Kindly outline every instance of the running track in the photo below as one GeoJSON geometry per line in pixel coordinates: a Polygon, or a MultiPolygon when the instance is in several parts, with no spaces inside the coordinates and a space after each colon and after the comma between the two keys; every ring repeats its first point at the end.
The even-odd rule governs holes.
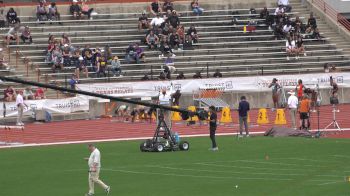
{"type": "MultiPolygon", "coordinates": [[[[103,118],[105,119],[89,120],[83,120],[56,122],[41,124],[27,124],[24,131],[18,130],[8,130],[0,129],[0,141],[10,142],[17,142],[27,144],[43,144],[48,143],[73,142],[87,142],[93,140],[109,140],[135,138],[152,137],[155,129],[155,123],[138,122],[134,123],[120,122],[115,119],[103,118]]],[[[201,135],[209,133],[207,125],[198,125],[186,126],[186,124],[182,122],[173,124],[173,130],[177,132],[181,135],[201,135]]],[[[268,110],[268,115],[270,123],[266,125],[256,125],[258,110],[252,110],[250,113],[251,125],[250,132],[263,132],[272,127],[275,119],[275,112],[268,110]]],[[[343,129],[350,128],[350,103],[345,105],[339,105],[340,112],[336,114],[337,116],[337,121],[343,129]]],[[[332,106],[322,106],[320,109],[320,129],[322,129],[332,121],[332,106]]],[[[231,112],[235,123],[220,125],[217,132],[222,134],[235,133],[238,129],[236,112],[231,112]]],[[[350,129],[339,134],[327,134],[326,137],[346,137],[350,138],[350,129]]],[[[311,119],[312,129],[317,129],[317,113],[311,113],[311,119]]],[[[286,110],[286,118],[289,125],[289,112],[286,110]]]]}

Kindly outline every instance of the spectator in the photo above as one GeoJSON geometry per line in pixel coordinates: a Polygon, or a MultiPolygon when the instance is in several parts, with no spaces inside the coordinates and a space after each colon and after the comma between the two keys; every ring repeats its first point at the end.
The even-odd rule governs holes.
{"type": "Polygon", "coordinates": [[[298,84],[295,88],[295,90],[297,93],[298,100],[301,101],[303,96],[304,96],[304,92],[306,88],[305,87],[303,84],[302,80],[300,78],[298,81],[298,84]]]}
{"type": "Polygon", "coordinates": [[[158,13],[155,18],[152,19],[150,25],[153,26],[158,26],[158,27],[162,26],[165,21],[164,20],[161,16],[160,18],[160,14],[158,13]]]}
{"type": "Polygon", "coordinates": [[[281,40],[284,39],[285,34],[284,33],[282,23],[281,23],[277,25],[276,26],[274,32],[275,37],[277,40],[281,40]]]}
{"type": "Polygon", "coordinates": [[[44,90],[41,88],[39,86],[36,90],[35,97],[35,99],[45,99],[46,98],[44,90]]]}
{"type": "Polygon", "coordinates": [[[222,78],[222,74],[219,69],[216,69],[215,73],[213,75],[214,78],[222,78]]]}
{"type": "Polygon", "coordinates": [[[40,1],[38,7],[37,5],[36,12],[37,22],[42,21],[44,21],[48,19],[49,18],[48,13],[46,9],[46,7],[44,3],[45,2],[40,1]]]}
{"type": "Polygon", "coordinates": [[[275,16],[277,17],[281,17],[285,12],[285,11],[282,5],[279,5],[275,10],[275,16]]]}
{"type": "Polygon", "coordinates": [[[305,48],[304,48],[302,36],[298,36],[296,43],[296,50],[295,48],[296,52],[296,55],[299,60],[299,55],[302,54],[305,56],[307,56],[306,51],[305,53],[305,48]]]}
{"type": "Polygon", "coordinates": [[[169,41],[170,45],[172,48],[180,50],[180,46],[179,48],[180,42],[180,38],[178,34],[177,35],[176,31],[173,31],[169,38],[169,41]]]}
{"type": "Polygon", "coordinates": [[[1,30],[3,28],[5,28],[6,24],[6,17],[4,13],[4,10],[2,9],[0,9],[0,26],[1,30]]]}
{"type": "Polygon", "coordinates": [[[308,34],[312,34],[311,37],[315,39],[321,39],[320,32],[319,34],[319,29],[317,27],[317,23],[316,19],[313,15],[313,13],[310,13],[310,17],[309,17],[305,32],[308,34]]]}
{"type": "Polygon", "coordinates": [[[72,56],[68,45],[66,43],[63,48],[62,57],[63,55],[63,66],[66,67],[70,67],[71,65],[71,56],[72,56]]]}
{"type": "Polygon", "coordinates": [[[141,16],[139,17],[139,21],[138,28],[140,32],[142,29],[148,29],[150,25],[149,21],[148,20],[148,16],[147,18],[146,13],[147,12],[143,11],[141,16]]]}
{"type": "Polygon", "coordinates": [[[100,77],[100,74],[103,74],[104,77],[107,77],[106,71],[107,65],[107,61],[104,56],[101,56],[98,61],[97,64],[97,77],[100,77]]]}
{"type": "Polygon", "coordinates": [[[155,35],[153,31],[150,31],[150,33],[146,38],[146,42],[150,50],[151,49],[156,49],[158,45],[159,41],[159,39],[157,35],[155,35]]]}
{"type": "Polygon", "coordinates": [[[57,46],[55,46],[55,48],[52,52],[52,69],[54,73],[56,70],[57,69],[63,70],[64,68],[63,63],[63,59],[62,50],[57,46]]]}
{"type": "Polygon", "coordinates": [[[177,15],[176,11],[174,10],[173,10],[171,15],[170,16],[167,20],[167,21],[174,29],[178,29],[176,28],[180,25],[180,21],[178,16],[177,15]]]}
{"type": "Polygon", "coordinates": [[[14,10],[13,8],[10,8],[8,12],[7,13],[6,17],[9,24],[14,25],[12,24],[20,23],[20,19],[18,18],[17,14],[14,10]]]}
{"type": "Polygon", "coordinates": [[[106,45],[104,49],[104,55],[108,63],[110,63],[112,60],[114,56],[113,55],[112,48],[108,45],[106,45]]]}
{"type": "Polygon", "coordinates": [[[193,75],[193,78],[196,79],[201,79],[202,78],[201,73],[202,72],[198,71],[194,74],[196,75],[193,75]]]}
{"type": "Polygon", "coordinates": [[[25,41],[28,40],[29,40],[29,43],[32,44],[33,42],[31,34],[31,32],[28,26],[25,26],[25,27],[21,34],[21,38],[24,44],[25,44],[25,41]]]}
{"type": "Polygon", "coordinates": [[[295,18],[294,22],[292,22],[292,25],[295,30],[296,33],[299,34],[305,31],[304,26],[302,20],[298,17],[300,16],[296,16],[296,20],[295,18]]]}
{"type": "Polygon", "coordinates": [[[91,62],[92,70],[96,72],[97,72],[98,67],[97,67],[98,65],[97,64],[102,56],[103,56],[102,53],[101,49],[98,47],[95,48],[97,49],[93,49],[92,52],[91,62]]]}
{"type": "Polygon", "coordinates": [[[284,25],[283,30],[283,32],[285,35],[292,32],[292,27],[291,23],[288,22],[288,23],[284,25]]]}
{"type": "Polygon", "coordinates": [[[91,15],[94,9],[93,8],[89,8],[89,5],[85,3],[85,1],[83,0],[82,2],[81,13],[89,17],[88,18],[88,19],[93,20],[93,17],[91,15]]]}
{"type": "Polygon", "coordinates": [[[335,64],[332,64],[329,70],[331,72],[339,72],[339,70],[337,69],[335,64]]]}
{"type": "Polygon", "coordinates": [[[90,49],[90,45],[88,44],[86,45],[85,45],[84,49],[82,51],[82,56],[85,57],[85,55],[90,53],[91,54],[92,54],[92,50],[90,49]]]}
{"type": "Polygon", "coordinates": [[[145,58],[145,54],[143,49],[141,47],[140,48],[138,43],[137,43],[135,43],[134,46],[136,54],[140,60],[141,58],[143,62],[146,62],[145,58]]]}
{"type": "Polygon", "coordinates": [[[157,1],[152,2],[150,6],[149,5],[149,9],[152,14],[152,15],[156,16],[157,14],[161,13],[161,6],[159,2],[159,0],[155,0],[157,1]]]}
{"type": "MultiPolygon", "coordinates": [[[[287,58],[288,62],[290,60],[290,56],[293,55],[297,54],[296,53],[296,48],[295,41],[289,36],[286,41],[286,46],[287,58]]],[[[297,57],[296,58],[297,60],[297,57]]]]}
{"type": "Polygon", "coordinates": [[[183,25],[180,25],[177,29],[176,33],[179,35],[180,40],[180,44],[183,44],[185,40],[185,30],[183,25]]]}
{"type": "Polygon", "coordinates": [[[24,91],[23,92],[23,96],[25,100],[33,100],[34,98],[34,94],[31,88],[32,87],[26,87],[24,91]]]}
{"type": "Polygon", "coordinates": [[[160,72],[160,74],[158,78],[160,80],[165,80],[166,78],[166,74],[164,72],[160,72]]]}
{"type": "Polygon", "coordinates": [[[18,37],[19,25],[15,25],[14,27],[11,27],[5,37],[7,44],[8,45],[9,45],[11,40],[16,41],[17,46],[18,45],[19,39],[18,37]]]}
{"type": "Polygon", "coordinates": [[[4,100],[8,102],[14,101],[16,97],[16,94],[12,86],[8,86],[4,91],[4,100]]]}
{"type": "Polygon", "coordinates": [[[193,42],[194,43],[198,43],[198,36],[197,31],[194,25],[192,24],[188,30],[187,33],[187,35],[191,37],[191,39],[193,42]]]}
{"type": "Polygon", "coordinates": [[[113,74],[113,77],[118,76],[122,76],[121,73],[122,73],[121,64],[119,58],[116,56],[114,56],[112,61],[111,62],[110,72],[111,70],[113,74]]]}
{"type": "Polygon", "coordinates": [[[262,11],[260,13],[260,19],[265,19],[265,24],[269,27],[269,31],[271,29],[272,25],[274,22],[274,17],[270,15],[269,11],[268,11],[267,7],[264,7],[262,11]]]}
{"type": "Polygon", "coordinates": [[[278,0],[278,5],[284,7],[282,8],[286,11],[284,12],[289,12],[293,9],[292,8],[289,3],[289,0],[278,0]]]}
{"type": "Polygon", "coordinates": [[[248,113],[250,109],[250,105],[248,101],[246,101],[246,97],[244,96],[243,95],[240,99],[238,110],[239,116],[239,125],[240,133],[239,137],[243,137],[243,125],[246,133],[246,137],[249,137],[248,122],[248,113]]]}
{"type": "Polygon", "coordinates": [[[145,74],[141,79],[142,81],[146,81],[150,80],[150,77],[149,79],[148,74],[145,74]]]}
{"type": "Polygon", "coordinates": [[[171,95],[172,101],[172,106],[179,106],[179,102],[181,95],[181,94],[180,90],[176,90],[176,92],[171,95]]]}
{"type": "Polygon", "coordinates": [[[70,12],[73,16],[74,19],[79,19],[81,17],[82,11],[81,7],[78,4],[78,0],[73,0],[72,3],[72,5],[70,7],[70,12]]]}
{"type": "Polygon", "coordinates": [[[329,65],[330,64],[326,63],[324,65],[324,71],[325,73],[329,73],[330,72],[329,65]]]}
{"type": "Polygon", "coordinates": [[[129,64],[133,61],[135,61],[137,64],[140,63],[139,57],[138,56],[135,50],[135,48],[133,44],[130,44],[128,48],[126,50],[126,56],[125,58],[128,64],[129,64]]]}
{"type": "Polygon", "coordinates": [[[160,58],[162,58],[164,55],[173,54],[172,48],[169,46],[168,42],[163,42],[161,47],[160,50],[162,53],[159,57],[160,58]]]}
{"type": "Polygon", "coordinates": [[[193,50],[193,48],[192,39],[190,35],[186,35],[185,38],[183,45],[183,50],[193,50]]]}
{"type": "MultiPolygon", "coordinates": [[[[57,7],[55,2],[52,2],[49,7],[48,10],[48,17],[49,21],[51,21],[55,20],[59,21],[61,20],[60,18],[60,14],[57,7]]],[[[62,25],[62,23],[60,22],[58,23],[62,25]]]]}
{"type": "Polygon", "coordinates": [[[78,63],[76,65],[76,74],[78,81],[80,78],[80,72],[83,71],[83,74],[84,72],[86,78],[88,78],[88,74],[89,74],[87,65],[84,63],[88,61],[84,61],[84,58],[78,55],[80,54],[78,53],[77,55],[79,56],[78,58],[78,63]]]}
{"type": "Polygon", "coordinates": [[[299,111],[300,113],[300,130],[305,129],[307,129],[307,131],[310,127],[309,115],[310,109],[310,101],[306,95],[305,95],[300,103],[299,111]],[[307,125],[305,123],[306,121],[307,125]]]}
{"type": "Polygon", "coordinates": [[[185,79],[184,73],[183,72],[179,72],[179,73],[176,79],[185,79]]]}
{"type": "Polygon", "coordinates": [[[194,14],[198,16],[202,14],[204,10],[204,9],[199,6],[198,0],[193,0],[191,3],[191,7],[194,14]]]}
{"type": "Polygon", "coordinates": [[[173,2],[172,4],[171,0],[164,0],[163,9],[164,12],[167,12],[168,10],[173,11],[174,10],[173,6],[173,2]]]}
{"type": "Polygon", "coordinates": [[[279,107],[279,96],[281,87],[278,83],[278,80],[275,78],[274,77],[271,84],[267,87],[272,88],[272,95],[273,105],[274,105],[272,109],[273,112],[274,110],[274,109],[279,107]]]}
{"type": "Polygon", "coordinates": [[[79,82],[79,80],[78,80],[76,75],[74,74],[72,74],[72,76],[69,80],[69,85],[72,90],[76,90],[76,86],[79,82]]]}

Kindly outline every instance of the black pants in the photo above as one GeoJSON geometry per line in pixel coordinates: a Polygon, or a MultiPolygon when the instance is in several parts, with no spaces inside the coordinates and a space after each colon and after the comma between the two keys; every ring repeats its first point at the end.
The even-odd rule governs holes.
{"type": "Polygon", "coordinates": [[[30,36],[31,37],[26,37],[22,35],[21,34],[21,38],[24,44],[26,40],[29,40],[30,43],[32,43],[32,37],[30,36]]]}
{"type": "Polygon", "coordinates": [[[89,19],[91,16],[92,11],[93,13],[93,8],[91,8],[87,11],[82,11],[82,15],[83,14],[88,16],[89,19]]]}
{"type": "Polygon", "coordinates": [[[216,128],[217,127],[210,127],[210,137],[212,144],[212,148],[216,148],[217,146],[215,138],[216,128]]]}

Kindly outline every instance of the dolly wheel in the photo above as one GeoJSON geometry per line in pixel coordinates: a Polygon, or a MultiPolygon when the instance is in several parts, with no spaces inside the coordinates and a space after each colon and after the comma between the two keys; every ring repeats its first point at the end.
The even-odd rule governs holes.
{"type": "Polygon", "coordinates": [[[141,152],[145,152],[145,150],[147,143],[146,142],[142,142],[140,145],[140,150],[141,152]]]}
{"type": "Polygon", "coordinates": [[[156,144],[155,148],[156,146],[155,150],[158,152],[162,152],[164,150],[164,146],[161,144],[156,144]]]}
{"type": "Polygon", "coordinates": [[[181,141],[179,145],[180,150],[186,151],[189,150],[189,143],[186,141],[181,141]]]}

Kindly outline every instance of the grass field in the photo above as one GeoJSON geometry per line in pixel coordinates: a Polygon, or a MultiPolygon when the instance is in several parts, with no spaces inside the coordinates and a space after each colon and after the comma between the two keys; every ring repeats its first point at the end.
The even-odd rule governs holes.
{"type": "MultiPolygon", "coordinates": [[[[341,196],[350,195],[350,182],[345,182],[344,177],[350,174],[350,154],[349,149],[350,141],[345,139],[316,139],[294,138],[268,138],[258,137],[239,139],[227,137],[218,137],[219,151],[215,152],[208,151],[209,143],[209,138],[189,138],[191,150],[187,152],[143,153],[139,151],[139,141],[102,143],[97,144],[102,154],[102,166],[101,179],[113,187],[110,196],[176,196],[180,195],[191,196],[229,196],[233,195],[266,196],[321,196],[341,196]]],[[[61,146],[39,147],[8,149],[0,149],[0,166],[1,170],[0,179],[0,196],[83,196],[87,191],[87,163],[82,159],[90,154],[85,145],[63,145],[61,146]]],[[[96,195],[105,195],[103,191],[97,187],[96,195]]]]}

